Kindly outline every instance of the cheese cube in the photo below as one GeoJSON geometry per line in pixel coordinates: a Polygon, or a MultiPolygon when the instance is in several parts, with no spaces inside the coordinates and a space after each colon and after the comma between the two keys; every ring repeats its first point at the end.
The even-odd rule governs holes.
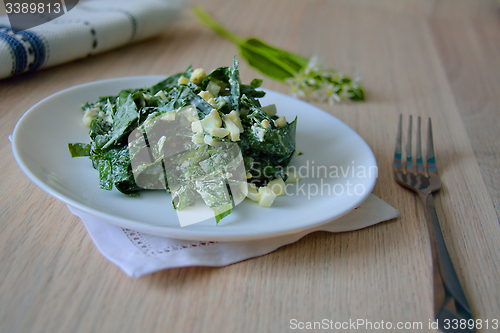
{"type": "Polygon", "coordinates": [[[200,68],[196,69],[195,69],[192,74],[190,79],[193,83],[198,84],[200,84],[206,76],[204,69],[200,68]]]}
{"type": "Polygon", "coordinates": [[[239,141],[240,139],[240,130],[229,117],[228,115],[224,115],[223,117],[225,125],[225,129],[226,127],[229,131],[230,137],[232,141],[239,141]]]}
{"type": "Polygon", "coordinates": [[[167,98],[162,90],[159,91],[153,96],[161,98],[164,102],[167,102],[168,100],[168,98],[167,98]]]}
{"type": "Polygon", "coordinates": [[[84,117],[94,117],[96,116],[98,111],[100,110],[96,108],[87,108],[85,112],[84,117]]]}
{"type": "Polygon", "coordinates": [[[222,126],[222,120],[219,115],[219,114],[216,110],[212,110],[201,122],[204,129],[211,128],[218,128],[222,126]]]}
{"type": "Polygon", "coordinates": [[[210,80],[207,86],[207,91],[208,91],[215,97],[219,95],[220,90],[220,86],[214,82],[210,80]]]}
{"type": "Polygon", "coordinates": [[[259,198],[258,202],[261,207],[270,207],[273,203],[277,196],[271,189],[266,186],[267,187],[260,187],[259,190],[259,198]]]}
{"type": "Polygon", "coordinates": [[[256,185],[252,183],[248,183],[248,186],[247,197],[252,200],[256,202],[258,202],[260,197],[258,189],[256,185]]]}
{"type": "Polygon", "coordinates": [[[227,136],[230,132],[228,129],[224,128],[207,128],[206,131],[213,137],[223,138],[227,136]]]}
{"type": "Polygon", "coordinates": [[[210,135],[206,134],[204,137],[204,142],[208,145],[215,147],[217,147],[221,146],[222,142],[221,141],[214,138],[210,135]]]}
{"type": "Polygon", "coordinates": [[[243,132],[243,125],[242,127],[240,116],[238,111],[233,110],[227,115],[232,122],[240,129],[240,132],[243,132]]]}
{"type": "Polygon", "coordinates": [[[199,96],[204,99],[204,100],[208,102],[209,100],[214,98],[214,96],[208,91],[202,91],[197,95],[199,96]]]}
{"type": "Polygon", "coordinates": [[[286,126],[287,124],[287,122],[285,116],[283,116],[279,117],[279,118],[275,120],[275,125],[280,128],[286,126]]]}
{"type": "Polygon", "coordinates": [[[92,117],[85,116],[82,118],[82,122],[83,122],[85,126],[90,127],[91,121],[92,121],[92,117]]]}
{"type": "Polygon", "coordinates": [[[266,131],[264,128],[258,127],[254,125],[253,124],[251,128],[253,133],[257,138],[260,142],[264,141],[264,138],[266,131]]]}
{"type": "Polygon", "coordinates": [[[160,118],[161,120],[166,121],[174,121],[176,116],[176,112],[175,111],[171,111],[167,113],[160,118]]]}
{"type": "Polygon", "coordinates": [[[219,106],[216,99],[214,98],[210,98],[206,101],[214,108],[217,109],[219,106]]]}
{"type": "Polygon", "coordinates": [[[278,196],[281,196],[285,194],[286,188],[285,182],[284,182],[282,178],[276,178],[268,183],[267,186],[269,188],[278,196]]]}
{"type": "Polygon", "coordinates": [[[203,132],[203,128],[200,120],[197,120],[191,123],[191,128],[193,132],[197,133],[201,133],[203,132]]]}
{"type": "Polygon", "coordinates": [[[262,110],[270,117],[276,115],[277,111],[275,104],[270,104],[270,105],[262,107],[262,110]]]}
{"type": "Polygon", "coordinates": [[[212,107],[217,108],[218,108],[218,104],[212,93],[208,91],[202,91],[197,95],[199,96],[209,103],[212,107]]]}
{"type": "Polygon", "coordinates": [[[196,144],[200,144],[204,143],[204,135],[201,133],[197,133],[192,136],[192,142],[196,144]]]}
{"type": "Polygon", "coordinates": [[[97,116],[97,112],[100,110],[96,108],[90,108],[86,110],[82,120],[83,122],[86,126],[90,126],[90,124],[92,120],[93,117],[97,116]]]}
{"type": "Polygon", "coordinates": [[[180,114],[184,115],[189,122],[193,122],[198,120],[198,116],[197,109],[191,105],[190,105],[179,108],[176,112],[179,114],[180,114]]]}
{"type": "Polygon", "coordinates": [[[187,85],[189,83],[189,79],[187,77],[181,76],[178,80],[178,84],[181,85],[187,85]]]}

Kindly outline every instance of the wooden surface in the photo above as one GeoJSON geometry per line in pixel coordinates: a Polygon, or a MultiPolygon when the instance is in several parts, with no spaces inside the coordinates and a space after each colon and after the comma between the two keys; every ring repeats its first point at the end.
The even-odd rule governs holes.
{"type": "MultiPolygon", "coordinates": [[[[465,0],[449,1],[391,0],[375,1],[277,0],[239,1],[196,0],[230,29],[243,37],[259,36],[268,42],[308,57],[318,55],[330,66],[350,75],[359,71],[368,97],[367,102],[338,105],[316,104],[356,130],[372,148],[379,164],[379,177],[374,193],[401,211],[401,217],[360,231],[337,234],[315,233],[267,255],[222,268],[196,267],[166,270],[137,279],[129,278],[99,253],[80,221],[70,213],[64,204],[46,194],[25,176],[15,162],[7,137],[23,113],[38,101],[64,88],[91,81],[121,76],[174,73],[192,65],[208,69],[230,64],[238,49],[198,23],[188,11],[176,25],[159,37],[79,61],[0,82],[0,207],[0,332],[291,332],[290,319],[305,322],[327,319],[342,322],[359,319],[375,322],[422,322],[424,329],[403,331],[432,332],[426,327],[432,316],[432,301],[430,253],[422,207],[414,194],[398,186],[392,178],[391,164],[398,114],[417,115],[433,118],[436,152],[444,187],[434,198],[446,242],[475,317],[484,320],[500,319],[500,135],[500,8],[497,2],[465,0]]],[[[241,61],[240,73],[244,82],[262,76],[241,61]]],[[[286,86],[265,78],[263,87],[287,93],[286,86]]],[[[499,332],[491,327],[479,332],[499,332]]]]}

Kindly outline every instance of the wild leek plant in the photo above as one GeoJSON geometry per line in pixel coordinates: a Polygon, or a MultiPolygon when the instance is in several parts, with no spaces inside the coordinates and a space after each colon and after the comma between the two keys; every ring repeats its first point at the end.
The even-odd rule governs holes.
{"type": "Polygon", "coordinates": [[[332,69],[326,67],[315,57],[308,59],[301,56],[270,45],[255,37],[244,39],[230,32],[223,27],[205,11],[199,7],[194,7],[193,11],[200,21],[222,36],[238,46],[241,56],[247,61],[249,65],[265,75],[275,80],[283,82],[289,86],[291,95],[295,97],[311,101],[326,102],[332,103],[347,100],[362,101],[366,99],[358,76],[352,79],[332,69]]]}

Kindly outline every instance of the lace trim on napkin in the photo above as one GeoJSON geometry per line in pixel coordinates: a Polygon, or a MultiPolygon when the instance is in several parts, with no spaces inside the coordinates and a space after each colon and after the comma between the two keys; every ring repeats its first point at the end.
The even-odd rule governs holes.
{"type": "Polygon", "coordinates": [[[202,247],[217,243],[213,241],[199,241],[185,242],[161,248],[156,248],[149,243],[139,232],[133,230],[122,228],[122,230],[130,241],[142,252],[147,255],[153,256],[157,256],[162,255],[180,250],[183,250],[196,247],[202,247]]]}

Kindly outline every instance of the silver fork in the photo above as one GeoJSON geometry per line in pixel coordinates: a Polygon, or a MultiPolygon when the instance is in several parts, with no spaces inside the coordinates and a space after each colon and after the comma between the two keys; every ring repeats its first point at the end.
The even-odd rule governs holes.
{"type": "Polygon", "coordinates": [[[426,161],[425,165],[422,157],[421,134],[421,118],[418,116],[416,150],[416,163],[414,163],[412,155],[412,116],[409,117],[409,121],[406,144],[406,158],[404,164],[402,153],[402,115],[400,115],[398,129],[394,159],[394,176],[398,183],[416,192],[422,201],[426,212],[428,230],[430,237],[432,258],[434,295],[434,311],[435,317],[438,321],[438,327],[441,332],[474,332],[474,323],[470,309],[446,247],[434,205],[432,193],[438,191],[441,187],[441,182],[437,172],[434,151],[431,118],[428,122],[426,161]]]}

